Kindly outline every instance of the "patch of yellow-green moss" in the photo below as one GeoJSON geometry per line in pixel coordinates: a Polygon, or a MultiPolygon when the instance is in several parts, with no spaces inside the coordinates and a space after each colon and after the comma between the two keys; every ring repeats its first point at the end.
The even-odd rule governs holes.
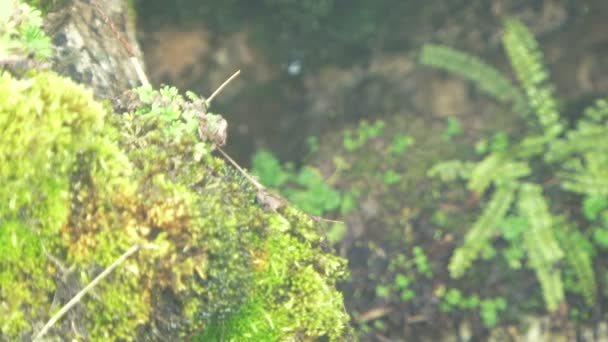
{"type": "Polygon", "coordinates": [[[215,320],[209,329],[199,336],[200,341],[220,340],[233,341],[274,341],[283,340],[296,336],[310,339],[327,338],[331,340],[346,340],[348,315],[343,311],[342,296],[334,287],[336,281],[344,275],[344,260],[328,253],[320,245],[320,238],[311,220],[293,208],[288,208],[281,214],[272,214],[267,223],[268,233],[254,253],[254,285],[244,305],[232,316],[225,320],[215,320]]]}
{"type": "MultiPolygon", "coordinates": [[[[55,268],[45,255],[44,248],[51,253],[63,243],[58,240],[60,228],[67,222],[70,210],[70,175],[74,170],[79,155],[86,153],[111,153],[106,147],[107,141],[101,132],[104,112],[101,106],[93,101],[89,91],[51,73],[41,73],[31,78],[19,80],[4,72],[0,77],[0,176],[2,183],[0,190],[0,250],[0,297],[5,305],[0,306],[0,317],[10,317],[0,323],[0,332],[9,336],[25,330],[28,323],[33,321],[35,317],[48,308],[48,293],[56,287],[51,278],[55,268]],[[25,311],[26,303],[30,310],[25,311]]],[[[91,170],[94,174],[100,170],[91,170]]]]}
{"type": "MultiPolygon", "coordinates": [[[[49,334],[61,339],[114,340],[178,340],[218,331],[237,340],[248,339],[250,328],[263,327],[259,317],[270,323],[266,336],[311,340],[324,335],[336,340],[344,334],[348,317],[342,309],[342,298],[333,285],[345,272],[345,263],[323,247],[323,240],[312,221],[291,207],[280,214],[265,211],[257,202],[253,186],[240,174],[210,154],[210,145],[200,141],[196,133],[196,111],[201,100],[191,95],[186,102],[174,88],[141,90],[138,110],[120,115],[94,100],[90,90],[52,72],[25,69],[35,65],[19,64],[0,72],[0,184],[0,285],[0,340],[29,340],[55,312],[133,245],[155,243],[157,250],[142,250],[131,256],[53,326],[49,334]]],[[[42,59],[50,41],[39,28],[40,14],[16,0],[8,5],[16,6],[8,17],[13,29],[0,32],[5,39],[5,48],[34,46],[42,59]]],[[[10,49],[16,56],[28,54],[29,49],[10,49]]]]}
{"type": "Polygon", "coordinates": [[[0,127],[3,132],[0,147],[0,175],[5,186],[0,191],[0,200],[8,205],[0,209],[0,302],[0,316],[9,317],[0,324],[0,337],[8,340],[35,334],[34,323],[45,322],[70,296],[56,296],[60,287],[74,294],[134,244],[153,243],[161,247],[156,251],[141,251],[131,257],[95,288],[93,295],[84,298],[77,307],[79,318],[67,316],[50,332],[63,338],[87,337],[92,340],[144,339],[154,334],[173,339],[212,333],[221,327],[222,334],[239,340],[259,327],[273,337],[316,338],[325,336],[338,341],[347,329],[348,317],[343,310],[341,294],[334,287],[335,281],[345,273],[345,262],[325,249],[317,224],[291,207],[280,214],[265,211],[256,202],[255,190],[240,174],[201,148],[196,134],[173,136],[163,133],[165,121],[151,115],[109,113],[85,88],[52,73],[39,72],[19,80],[5,72],[0,79],[0,127]]]}

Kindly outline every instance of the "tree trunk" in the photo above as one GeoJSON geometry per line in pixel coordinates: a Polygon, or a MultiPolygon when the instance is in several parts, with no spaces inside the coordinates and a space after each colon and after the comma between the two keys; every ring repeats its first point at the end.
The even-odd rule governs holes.
{"type": "Polygon", "coordinates": [[[116,28],[129,44],[137,58],[142,61],[140,49],[135,37],[135,16],[129,8],[126,0],[70,0],[47,15],[45,19],[45,31],[51,36],[55,50],[52,69],[63,75],[68,76],[77,82],[86,84],[92,87],[97,98],[115,98],[125,90],[139,85],[138,77],[132,65],[129,61],[129,54],[119,39],[105,21],[105,17],[109,18],[114,24],[116,28]]]}

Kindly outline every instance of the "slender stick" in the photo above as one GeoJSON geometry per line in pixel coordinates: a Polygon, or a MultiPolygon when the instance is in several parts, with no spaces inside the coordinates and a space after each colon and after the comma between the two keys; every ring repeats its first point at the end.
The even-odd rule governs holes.
{"type": "Polygon", "coordinates": [[[143,86],[147,87],[151,86],[144,71],[142,66],[139,61],[137,57],[133,56],[129,58],[134,68],[139,79],[143,86]]]}
{"type": "Polygon", "coordinates": [[[265,188],[262,184],[257,181],[238,165],[231,157],[218,146],[217,145],[217,150],[238,170],[241,174],[255,186],[257,190],[265,190],[265,188]]]}
{"type": "Polygon", "coordinates": [[[123,46],[127,52],[128,56],[130,57],[130,61],[134,67],[137,75],[142,85],[147,86],[151,86],[147,78],[139,61],[135,55],[134,51],[130,44],[127,40],[119,31],[116,27],[113,21],[105,14],[100,5],[96,0],[92,0],[94,5],[105,24],[108,26],[115,36],[123,46]]]}
{"type": "Polygon", "coordinates": [[[240,74],[240,70],[238,70],[215,90],[212,95],[210,95],[208,99],[206,99],[205,104],[206,104],[208,108],[210,104],[213,99],[214,98],[235,78],[240,74]]]}
{"type": "Polygon", "coordinates": [[[141,245],[135,245],[117,259],[76,295],[67,303],[53,316],[33,339],[33,341],[41,341],[41,339],[48,331],[61,317],[81,300],[84,295],[88,292],[110,273],[130,256],[142,248],[153,249],[157,249],[159,246],[152,244],[145,244],[141,245]]]}
{"type": "MultiPolygon", "coordinates": [[[[223,156],[225,158],[242,174],[245,178],[255,186],[258,191],[263,190],[267,189],[253,177],[250,175],[242,168],[222,149],[217,145],[216,148],[223,156]]],[[[319,220],[331,223],[344,224],[344,221],[328,219],[322,217],[316,216],[311,216],[319,220]]]]}

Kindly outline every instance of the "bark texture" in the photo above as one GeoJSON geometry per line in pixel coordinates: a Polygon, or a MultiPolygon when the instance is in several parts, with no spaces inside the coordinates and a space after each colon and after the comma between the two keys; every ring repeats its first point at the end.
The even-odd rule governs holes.
{"type": "Polygon", "coordinates": [[[129,60],[129,54],[104,20],[104,15],[111,19],[117,29],[130,44],[135,55],[142,62],[141,53],[135,35],[135,16],[130,10],[126,0],[72,0],[57,8],[46,16],[45,30],[52,38],[55,49],[53,64],[53,70],[63,75],[68,76],[77,82],[89,85],[93,88],[97,98],[113,98],[119,95],[125,90],[140,85],[134,69],[129,60]]]}

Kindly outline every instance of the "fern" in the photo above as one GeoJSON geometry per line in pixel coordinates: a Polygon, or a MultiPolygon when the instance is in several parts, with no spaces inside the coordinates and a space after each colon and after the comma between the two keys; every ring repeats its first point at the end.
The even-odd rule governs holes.
{"type": "Polygon", "coordinates": [[[524,241],[529,257],[530,264],[535,271],[543,289],[543,295],[548,308],[551,311],[555,310],[564,299],[564,293],[562,280],[560,272],[553,267],[563,258],[564,254],[557,241],[554,235],[552,216],[549,211],[548,207],[542,194],[542,188],[538,185],[527,183],[523,183],[519,189],[518,208],[521,216],[526,218],[529,224],[529,228],[524,237],[524,241]]]}
{"type": "Polygon", "coordinates": [[[577,230],[568,225],[562,224],[557,234],[560,242],[568,252],[566,254],[566,259],[568,263],[574,271],[583,296],[587,304],[592,306],[596,302],[597,296],[597,288],[592,260],[593,248],[591,244],[585,236],[577,230]]]}
{"type": "MultiPolygon", "coordinates": [[[[583,156],[584,164],[579,161],[574,160],[567,164],[566,170],[557,174],[561,181],[561,186],[565,189],[574,192],[584,194],[608,196],[608,157],[605,153],[588,153],[583,156]]],[[[608,134],[608,129],[606,133],[608,134]]]]}
{"type": "Polygon", "coordinates": [[[437,67],[466,78],[473,82],[484,92],[490,95],[502,103],[512,103],[517,111],[524,115],[528,113],[528,109],[523,95],[520,90],[515,87],[508,78],[504,77],[497,69],[487,64],[478,58],[451,48],[445,46],[430,44],[426,44],[423,48],[420,57],[420,62],[423,64],[437,67]]]}
{"type": "Polygon", "coordinates": [[[507,157],[501,153],[492,153],[487,157],[476,165],[471,173],[471,176],[468,185],[468,189],[477,193],[482,193],[492,183],[499,185],[505,183],[509,183],[516,180],[521,177],[529,175],[531,171],[526,162],[522,162],[514,161],[507,157]]]}
{"type": "Polygon", "coordinates": [[[585,117],[593,122],[599,123],[608,116],[608,99],[604,98],[605,99],[600,99],[596,101],[593,105],[587,108],[584,112],[585,117]]]}
{"type": "Polygon", "coordinates": [[[549,74],[542,61],[543,57],[533,36],[525,26],[517,20],[513,19],[508,19],[505,23],[505,33],[503,36],[503,44],[518,78],[526,94],[530,106],[536,115],[546,135],[550,137],[555,137],[560,134],[563,128],[559,121],[560,117],[557,102],[554,97],[554,89],[548,82],[549,74]]]}
{"type": "Polygon", "coordinates": [[[429,177],[439,177],[443,181],[452,181],[458,178],[469,179],[474,164],[470,163],[465,163],[459,160],[451,160],[436,164],[426,172],[429,177]]]}
{"type": "Polygon", "coordinates": [[[568,132],[566,138],[558,140],[552,143],[546,157],[547,161],[557,161],[578,153],[584,153],[592,151],[599,152],[608,151],[608,136],[606,133],[608,130],[608,125],[599,125],[594,123],[584,122],[579,123],[577,130],[568,132]]]}
{"type": "MultiPolygon", "coordinates": [[[[588,196],[608,196],[608,99],[598,100],[586,110],[575,129],[566,130],[560,119],[559,106],[537,43],[526,27],[517,20],[510,19],[505,22],[504,46],[523,91],[527,108],[532,110],[541,132],[531,132],[520,141],[503,151],[491,153],[475,164],[453,161],[438,164],[428,171],[428,176],[439,176],[445,180],[452,180],[458,177],[468,179],[467,189],[480,194],[492,189],[491,201],[466,235],[463,245],[456,250],[450,261],[449,270],[453,277],[461,277],[483,249],[489,246],[496,227],[505,224],[511,206],[526,224],[520,222],[521,237],[507,239],[514,247],[519,241],[527,255],[528,266],[533,269],[540,284],[546,307],[551,311],[556,310],[565,300],[565,289],[560,263],[565,259],[569,270],[573,271],[579,281],[575,290],[583,294],[587,305],[594,305],[597,298],[596,274],[593,269],[593,247],[581,231],[586,228],[584,224],[574,229],[567,223],[569,218],[562,219],[551,213],[547,197],[543,195],[543,186],[522,179],[545,170],[532,170],[531,165],[541,165],[557,169],[556,175],[562,189],[588,196]]],[[[509,89],[512,85],[489,66],[479,60],[464,53],[431,44],[422,51],[421,60],[424,64],[434,65],[472,80],[487,93],[506,103],[517,98],[518,90],[509,89]]]]}
{"type": "Polygon", "coordinates": [[[479,193],[482,193],[491,183],[494,179],[494,173],[501,169],[503,156],[500,154],[495,153],[491,154],[476,165],[471,174],[469,182],[467,186],[469,190],[479,193]]]}
{"type": "Polygon", "coordinates": [[[482,248],[488,245],[489,240],[496,229],[505,216],[513,200],[514,194],[514,187],[503,187],[496,192],[480,217],[466,235],[464,244],[456,250],[450,262],[449,267],[450,274],[454,277],[460,277],[477,257],[482,248]]]}
{"type": "Polygon", "coordinates": [[[604,154],[608,149],[608,120],[602,122],[608,115],[608,100],[601,99],[585,110],[584,118],[578,121],[576,130],[572,130],[568,131],[565,138],[557,140],[551,143],[550,148],[546,156],[546,160],[551,162],[565,159],[576,155],[577,154],[590,152],[604,154]]]}

